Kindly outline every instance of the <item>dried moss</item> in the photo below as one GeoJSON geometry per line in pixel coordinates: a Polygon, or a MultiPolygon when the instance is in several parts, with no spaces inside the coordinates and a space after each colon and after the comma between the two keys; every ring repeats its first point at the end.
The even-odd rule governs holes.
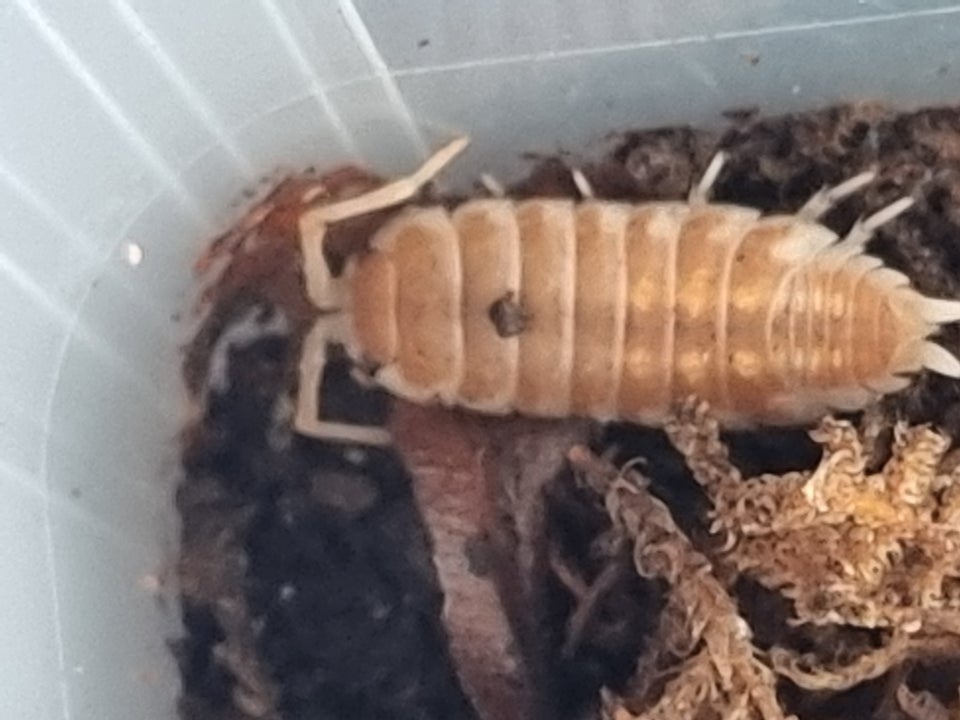
{"type": "Polygon", "coordinates": [[[745,478],[732,462],[707,405],[690,398],[666,425],[666,433],[709,498],[708,523],[712,536],[699,551],[676,524],[668,507],[649,492],[649,481],[633,469],[621,471],[578,448],[571,458],[597,492],[603,493],[613,527],[632,541],[635,568],[640,577],[665,580],[667,601],[651,644],[638,660],[636,678],[629,691],[617,697],[608,694],[606,711],[609,718],[782,718],[790,716],[789,701],[777,690],[786,681],[809,692],[837,694],[885,676],[897,679],[895,693],[899,709],[911,717],[933,717],[958,710],[956,699],[939,699],[926,690],[911,690],[897,672],[912,665],[944,663],[960,655],[960,512],[960,470],[941,471],[949,440],[928,426],[896,425],[891,456],[878,472],[869,472],[861,435],[849,422],[827,417],[811,435],[823,448],[822,460],[814,470],[745,478]],[[740,609],[738,593],[745,579],[781,596],[790,610],[779,636],[769,648],[758,648],[749,622],[740,609]],[[789,646],[801,637],[803,649],[789,646]]]}

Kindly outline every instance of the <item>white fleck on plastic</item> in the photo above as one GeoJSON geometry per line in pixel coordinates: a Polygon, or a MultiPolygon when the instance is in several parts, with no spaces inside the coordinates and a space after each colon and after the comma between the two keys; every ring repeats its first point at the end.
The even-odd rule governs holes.
{"type": "Polygon", "coordinates": [[[144,252],[142,247],[135,243],[127,243],[124,247],[124,260],[132,267],[136,267],[140,265],[144,257],[144,252]]]}

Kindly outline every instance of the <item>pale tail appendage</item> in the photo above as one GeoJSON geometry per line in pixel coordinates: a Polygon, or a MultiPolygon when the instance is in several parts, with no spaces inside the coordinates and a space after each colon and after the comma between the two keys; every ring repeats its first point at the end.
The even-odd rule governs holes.
{"type": "MultiPolygon", "coordinates": [[[[960,360],[951,352],[927,338],[938,330],[941,325],[960,321],[960,300],[928,298],[912,288],[906,275],[890,268],[879,267],[873,272],[883,277],[883,281],[902,303],[904,310],[917,320],[914,335],[907,339],[896,352],[890,371],[897,375],[914,373],[924,369],[952,378],[960,378],[960,360]]],[[[831,261],[843,262],[863,253],[865,246],[877,229],[909,210],[915,204],[911,197],[902,197],[867,217],[857,221],[842,240],[822,251],[831,261]]],[[[875,180],[877,173],[869,169],[835,186],[824,187],[813,195],[796,214],[798,219],[815,222],[840,201],[865,187],[875,180]]],[[[708,203],[710,190],[720,173],[726,158],[722,152],[718,152],[712,159],[700,182],[690,191],[689,202],[692,206],[708,203]]]]}
{"type": "MultiPolygon", "coordinates": [[[[894,355],[890,370],[894,378],[918,372],[924,369],[952,378],[960,378],[960,360],[940,345],[927,339],[943,325],[960,321],[960,301],[926,297],[912,287],[906,275],[889,267],[879,267],[872,272],[889,291],[896,305],[910,322],[912,332],[901,343],[894,355]]],[[[877,229],[913,207],[914,201],[911,197],[903,197],[882,208],[868,217],[858,220],[842,240],[825,251],[825,255],[836,262],[843,262],[863,253],[865,246],[877,229]]],[[[834,193],[845,186],[851,189],[846,194],[860,188],[873,178],[873,173],[864,173],[834,189],[834,193]]],[[[821,201],[812,200],[807,206],[814,205],[821,215],[829,206],[823,206],[821,201]]]]}

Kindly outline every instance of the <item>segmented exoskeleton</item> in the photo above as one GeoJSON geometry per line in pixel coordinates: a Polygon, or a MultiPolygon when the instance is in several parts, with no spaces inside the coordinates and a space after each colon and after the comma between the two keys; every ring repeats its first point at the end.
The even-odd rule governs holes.
{"type": "MultiPolygon", "coordinates": [[[[396,395],[419,403],[437,402],[492,414],[519,413],[542,417],[582,416],[657,425],[667,418],[675,402],[692,394],[708,402],[726,428],[809,423],[832,410],[860,410],[878,396],[903,388],[923,367],[951,377],[960,377],[960,361],[928,338],[941,324],[960,320],[960,301],[926,298],[910,286],[908,278],[863,251],[875,229],[911,207],[906,197],[857,223],[842,240],[817,220],[831,205],[872,181],[869,171],[816,194],[796,214],[763,216],[757,209],[708,203],[708,192],[723,164],[719,153],[685,202],[623,202],[545,198],[516,201],[503,197],[467,200],[450,211],[440,206],[401,208],[370,237],[368,250],[350,258],[341,277],[333,277],[321,253],[325,230],[331,223],[406,202],[467,145],[461,138],[434,154],[418,172],[355,198],[312,208],[301,217],[301,235],[308,292],[321,314],[304,344],[296,426],[300,432],[325,438],[374,442],[386,439],[382,433],[317,418],[319,383],[329,342],[339,342],[376,383],[396,395]]],[[[589,188],[578,174],[578,183],[589,196],[589,188]]]]}

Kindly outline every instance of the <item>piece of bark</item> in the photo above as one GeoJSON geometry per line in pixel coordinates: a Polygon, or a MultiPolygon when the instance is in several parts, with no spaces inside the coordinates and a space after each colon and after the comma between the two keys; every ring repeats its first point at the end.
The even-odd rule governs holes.
{"type": "MultiPolygon", "coordinates": [[[[546,422],[538,420],[513,418],[508,420],[472,419],[484,427],[486,448],[484,468],[487,483],[494,501],[500,510],[496,548],[509,560],[501,566],[501,600],[513,622],[516,634],[536,687],[544,700],[555,695],[549,684],[548,661],[548,628],[544,627],[548,573],[550,569],[546,522],[545,489],[566,466],[566,455],[570,448],[587,440],[589,424],[581,421],[546,422]]],[[[556,709],[541,703],[546,714],[551,717],[556,716],[556,709]]]]}
{"type": "Polygon", "coordinates": [[[413,477],[414,495],[433,544],[434,563],[445,598],[443,618],[459,680],[482,720],[525,720],[552,714],[546,681],[543,633],[539,629],[547,564],[543,488],[564,467],[566,450],[587,434],[585,423],[558,423],[480,418],[457,412],[396,402],[389,426],[396,445],[413,477]]]}

